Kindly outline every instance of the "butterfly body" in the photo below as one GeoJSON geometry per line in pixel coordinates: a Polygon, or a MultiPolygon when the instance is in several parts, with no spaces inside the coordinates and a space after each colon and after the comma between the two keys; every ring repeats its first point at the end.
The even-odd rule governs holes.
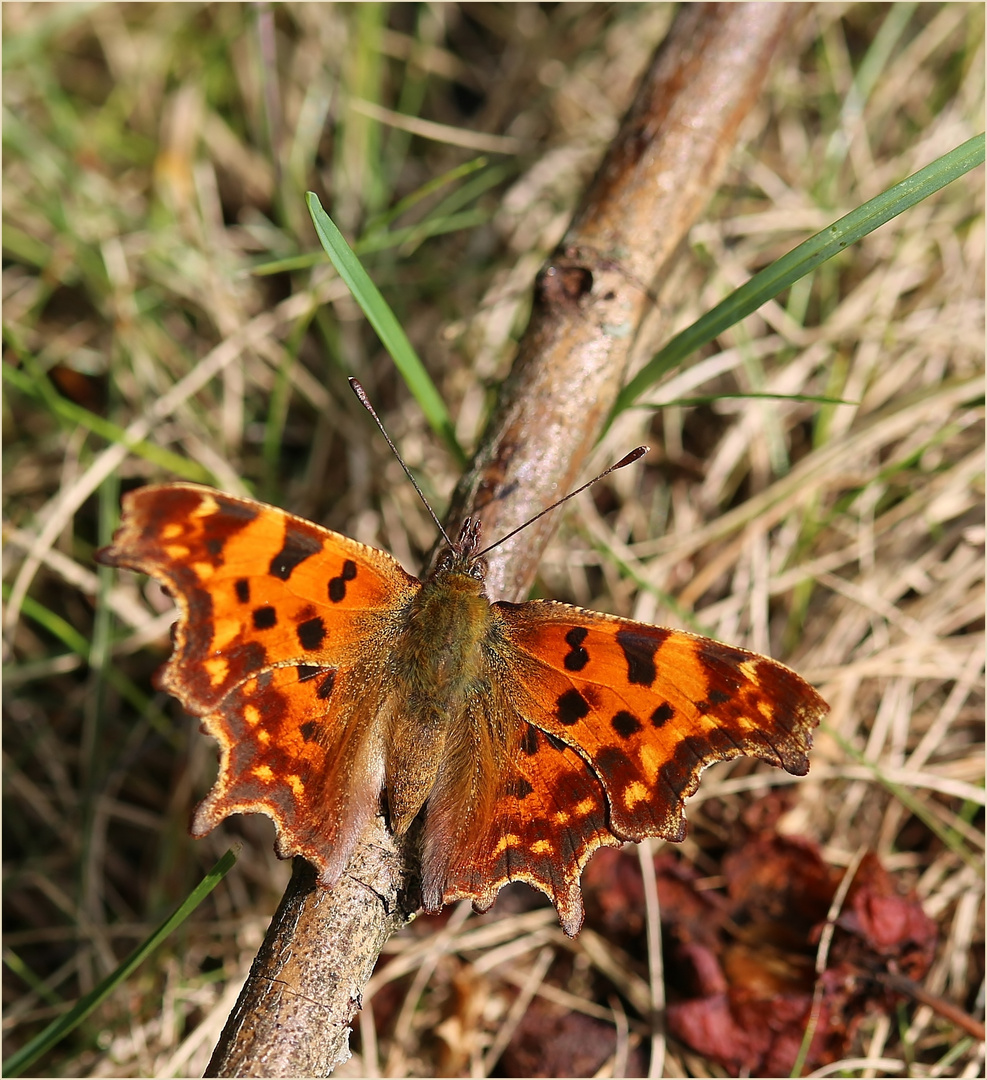
{"type": "Polygon", "coordinates": [[[701,637],[548,601],[490,603],[485,594],[478,524],[469,522],[423,581],[408,575],[390,555],[263,504],[186,483],[141,488],[125,496],[122,525],[99,561],[151,574],[169,588],[179,605],[174,654],[158,678],[220,743],[220,777],[193,817],[192,834],[203,835],[231,813],[262,812],[276,822],[278,855],[303,855],[317,866],[324,886],[336,882],[384,795],[391,829],[401,834],[421,815],[422,904],[428,912],[463,897],[484,911],[508,881],[525,880],[551,897],[567,933],[574,934],[582,921],[579,872],[596,848],[650,835],[676,840],[684,836],[683,798],[694,791],[704,766],[743,754],[758,756],[795,774],[805,773],[812,729],[828,706],[796,673],[770,659],[701,637]]]}
{"type": "MultiPolygon", "coordinates": [[[[393,639],[392,654],[387,662],[393,675],[395,722],[391,728],[386,757],[385,781],[391,827],[401,835],[415,819],[435,785],[448,746],[464,740],[464,728],[474,713],[471,703],[491,696],[489,655],[495,631],[493,609],[484,594],[481,568],[462,547],[442,551],[437,569],[427,577],[413,598],[393,639]]],[[[473,746],[479,751],[480,741],[473,739],[473,746]]]]}

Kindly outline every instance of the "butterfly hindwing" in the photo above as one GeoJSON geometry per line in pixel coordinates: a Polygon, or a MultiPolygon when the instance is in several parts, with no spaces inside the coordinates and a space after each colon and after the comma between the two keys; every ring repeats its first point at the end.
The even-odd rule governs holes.
{"type": "Polygon", "coordinates": [[[798,775],[806,771],[810,728],[826,708],[819,696],[789,669],[764,657],[691,634],[629,621],[549,601],[492,605],[498,629],[490,638],[489,701],[468,711],[459,730],[468,744],[445,776],[441,770],[428,806],[422,869],[426,910],[438,910],[442,903],[466,897],[484,911],[507,882],[524,881],[545,892],[555,904],[565,931],[574,935],[583,919],[578,877],[596,848],[651,836],[680,841],[685,833],[683,798],[695,791],[704,766],[744,754],[761,757],[798,775]]]}
{"type": "Polygon", "coordinates": [[[478,700],[464,719],[463,732],[480,734],[489,729],[503,731],[505,752],[496,760],[496,768],[473,767],[466,800],[458,801],[465,773],[461,768],[439,777],[428,805],[422,864],[423,892],[426,910],[437,911],[443,904],[466,898],[481,912],[490,907],[502,886],[521,880],[544,892],[556,907],[565,932],[575,935],[582,921],[582,904],[578,881],[583,866],[597,847],[619,843],[608,827],[605,800],[599,780],[578,753],[553,736],[539,730],[514,711],[502,688],[490,701],[478,700]]]}

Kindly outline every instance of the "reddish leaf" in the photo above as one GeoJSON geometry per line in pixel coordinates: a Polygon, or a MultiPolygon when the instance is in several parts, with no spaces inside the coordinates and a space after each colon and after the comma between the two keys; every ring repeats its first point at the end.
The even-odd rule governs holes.
{"type": "Polygon", "coordinates": [[[720,1063],[737,1076],[741,1070],[751,1073],[763,1057],[769,1042],[769,1036],[763,1028],[746,1029],[738,1024],[734,1017],[727,995],[722,993],[670,1005],[667,1011],[669,1033],[694,1049],[720,1063]]]}
{"type": "Polygon", "coordinates": [[[867,946],[881,956],[896,959],[901,970],[907,965],[909,977],[916,979],[924,975],[932,959],[937,938],[936,924],[925,914],[915,893],[904,896],[898,894],[894,881],[873,853],[868,853],[862,861],[852,884],[843,913],[838,921],[838,925],[863,939],[867,946]]]}

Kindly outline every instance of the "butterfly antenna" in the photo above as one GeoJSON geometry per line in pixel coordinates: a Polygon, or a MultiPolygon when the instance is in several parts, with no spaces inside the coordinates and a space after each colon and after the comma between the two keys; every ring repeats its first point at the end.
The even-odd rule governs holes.
{"type": "Polygon", "coordinates": [[[562,504],[596,483],[611,473],[632,464],[649,452],[650,447],[641,444],[617,462],[593,478],[543,510],[480,552],[480,556],[495,548],[562,504]]]}
{"type": "Polygon", "coordinates": [[[451,547],[453,543],[431,506],[419,485],[385,429],[383,424],[368,398],[362,386],[356,378],[349,377],[348,381],[352,390],[361,403],[373,418],[386,441],[426,508],[428,512],[446,543],[451,547]]]}

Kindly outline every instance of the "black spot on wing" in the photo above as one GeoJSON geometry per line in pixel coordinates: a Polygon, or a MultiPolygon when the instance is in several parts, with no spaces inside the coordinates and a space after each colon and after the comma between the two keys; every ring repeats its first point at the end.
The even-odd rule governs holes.
{"type": "Polygon", "coordinates": [[[572,725],[585,718],[590,713],[590,707],[583,695],[577,690],[573,688],[566,691],[557,698],[556,718],[564,725],[572,725]]]}
{"type": "Polygon", "coordinates": [[[521,750],[528,756],[533,756],[538,753],[539,747],[539,730],[529,723],[527,726],[521,741],[521,750]]]}
{"type": "Polygon", "coordinates": [[[283,581],[287,581],[296,567],[308,558],[322,550],[321,541],[315,537],[299,531],[287,531],[285,537],[282,548],[271,560],[268,572],[273,576],[283,581]]]}
{"type": "Polygon", "coordinates": [[[316,693],[320,699],[325,700],[330,697],[334,688],[335,678],[336,674],[335,670],[329,670],[318,686],[316,693]]]}
{"type": "Polygon", "coordinates": [[[704,715],[731,701],[732,695],[722,690],[714,689],[709,692],[707,699],[703,701],[696,702],[696,707],[699,712],[704,715]]]}
{"type": "Polygon", "coordinates": [[[300,726],[300,731],[304,740],[307,742],[312,741],[316,736],[318,729],[318,724],[313,721],[307,721],[300,726]]]}
{"type": "Polygon", "coordinates": [[[277,623],[277,616],[276,609],[271,606],[263,606],[254,610],[252,614],[254,627],[259,630],[272,629],[277,623]]]}
{"type": "Polygon", "coordinates": [[[330,579],[328,585],[328,595],[331,602],[338,603],[345,599],[347,582],[355,580],[358,570],[356,563],[348,558],[343,564],[340,574],[330,579]]]}
{"type": "Polygon", "coordinates": [[[625,752],[617,747],[602,747],[594,758],[593,764],[598,774],[606,778],[612,778],[621,774],[625,776],[636,775],[637,770],[625,752]]]}
{"type": "Polygon", "coordinates": [[[581,671],[589,661],[589,654],[583,645],[584,641],[588,634],[588,628],[577,626],[572,628],[565,634],[565,642],[571,648],[564,658],[564,667],[570,671],[581,671]]]}
{"type": "Polygon", "coordinates": [[[250,599],[250,584],[248,579],[242,578],[236,581],[234,585],[235,593],[239,602],[243,604],[249,603],[250,599]]]}
{"type": "Polygon", "coordinates": [[[225,538],[219,537],[211,537],[206,540],[205,546],[207,551],[213,558],[217,558],[222,554],[225,543],[225,538]]]}
{"type": "Polygon", "coordinates": [[[628,679],[633,684],[651,687],[656,677],[655,654],[669,632],[658,628],[651,629],[646,635],[633,628],[623,628],[616,633],[616,640],[624,655],[628,668],[628,679]]]}
{"type": "Polygon", "coordinates": [[[657,728],[661,727],[675,716],[675,710],[669,702],[664,702],[655,708],[650,717],[652,725],[657,728]]]}
{"type": "Polygon", "coordinates": [[[325,625],[321,617],[316,616],[299,624],[296,631],[298,639],[302,647],[309,651],[317,649],[321,646],[326,636],[326,630],[325,625]]]}
{"type": "Polygon", "coordinates": [[[506,784],[506,793],[520,800],[524,800],[533,792],[534,788],[524,777],[516,777],[506,784]]]}
{"type": "Polygon", "coordinates": [[[325,669],[314,665],[298,665],[296,670],[298,671],[299,682],[306,682],[320,675],[325,669]]]}
{"type": "Polygon", "coordinates": [[[620,710],[615,714],[611,720],[611,725],[614,731],[622,738],[628,738],[638,733],[642,730],[642,725],[639,719],[631,713],[625,710],[620,710]]]}

